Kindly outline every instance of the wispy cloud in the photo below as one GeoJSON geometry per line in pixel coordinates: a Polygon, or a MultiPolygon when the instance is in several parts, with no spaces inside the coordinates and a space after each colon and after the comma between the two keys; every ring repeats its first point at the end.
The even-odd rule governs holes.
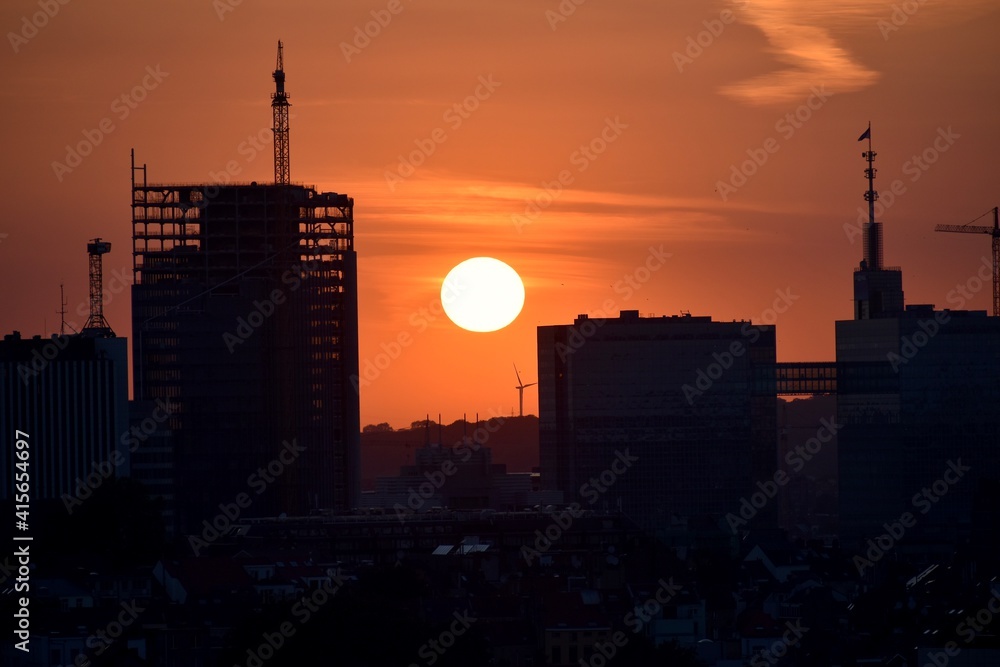
{"type": "Polygon", "coordinates": [[[822,85],[832,93],[852,92],[866,88],[877,81],[879,73],[867,67],[838,43],[830,33],[830,26],[872,15],[876,9],[869,3],[853,2],[823,3],[804,3],[791,0],[734,0],[742,8],[738,15],[742,21],[758,27],[764,34],[776,58],[789,67],[722,87],[722,92],[744,102],[755,105],[785,104],[802,100],[808,96],[811,87],[822,85]]]}
{"type": "Polygon", "coordinates": [[[848,49],[835,36],[870,38],[874,43],[885,44],[885,30],[926,31],[966,22],[996,10],[996,0],[956,0],[946,3],[913,3],[917,9],[908,12],[901,9],[901,4],[866,0],[809,0],[731,0],[738,20],[758,28],[767,39],[770,51],[786,68],[725,86],[720,92],[752,105],[781,105],[800,101],[809,95],[811,87],[823,85],[833,94],[860,91],[876,83],[881,75],[848,49]]]}

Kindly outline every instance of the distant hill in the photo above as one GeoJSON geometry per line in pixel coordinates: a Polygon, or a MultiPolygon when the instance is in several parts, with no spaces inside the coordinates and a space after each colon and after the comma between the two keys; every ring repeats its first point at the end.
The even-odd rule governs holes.
{"type": "Polygon", "coordinates": [[[428,442],[453,446],[462,441],[464,434],[474,438],[483,446],[491,449],[494,463],[506,464],[508,472],[530,472],[539,465],[538,434],[538,418],[533,415],[521,417],[507,417],[476,423],[459,420],[440,427],[433,423],[427,430],[423,426],[394,430],[375,430],[369,425],[361,435],[362,490],[373,489],[375,477],[398,475],[400,467],[414,462],[414,450],[421,448],[428,442]]]}

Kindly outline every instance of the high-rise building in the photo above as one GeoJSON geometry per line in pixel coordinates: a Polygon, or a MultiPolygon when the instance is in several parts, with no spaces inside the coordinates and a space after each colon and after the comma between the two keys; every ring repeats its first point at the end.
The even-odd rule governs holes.
{"type": "Polygon", "coordinates": [[[88,494],[108,477],[128,475],[130,450],[126,441],[129,422],[127,350],[126,339],[91,335],[86,328],[83,334],[63,335],[25,339],[17,332],[5,336],[0,344],[0,428],[6,443],[0,456],[0,500],[13,497],[17,459],[12,441],[15,431],[26,433],[30,454],[25,470],[29,473],[31,500],[73,498],[78,492],[81,482],[88,487],[82,492],[88,494]]]}
{"type": "MultiPolygon", "coordinates": [[[[874,266],[863,259],[859,267],[854,273],[854,291],[855,319],[868,319],[897,316],[902,313],[904,305],[902,283],[902,270],[897,267],[883,267],[880,262],[874,266]]],[[[881,243],[881,223],[876,222],[869,225],[869,231],[877,243],[881,243]]],[[[869,234],[866,234],[866,245],[868,244],[869,234]]]]}
{"type": "Polygon", "coordinates": [[[1000,319],[979,311],[935,310],[932,305],[904,305],[901,270],[882,268],[882,224],[875,221],[874,159],[868,131],[869,150],[863,154],[867,161],[869,221],[865,227],[864,259],[854,274],[854,320],[836,322],[838,445],[840,533],[848,546],[888,533],[886,526],[900,525],[910,540],[950,543],[971,531],[974,498],[981,480],[997,482],[1000,470],[1000,355],[1000,319]]]}
{"type": "Polygon", "coordinates": [[[619,318],[593,319],[581,314],[572,325],[543,326],[538,328],[540,462],[543,488],[562,490],[567,502],[577,501],[585,508],[620,509],[649,531],[666,527],[680,517],[711,516],[717,519],[740,510],[741,499],[755,491],[755,483],[772,479],[777,466],[775,359],[775,327],[744,322],[717,322],[708,317],[677,316],[641,318],[637,311],[621,311],[619,318]]]}
{"type": "Polygon", "coordinates": [[[219,503],[234,503],[240,493],[250,497],[242,515],[304,514],[317,509],[349,509],[357,502],[360,490],[358,393],[349,379],[358,372],[357,273],[353,229],[353,198],[296,184],[161,185],[147,183],[145,167],[132,168],[143,176],[140,183],[133,179],[132,206],[135,283],[131,291],[134,343],[134,393],[136,401],[165,401],[175,406],[169,416],[174,497],[180,530],[191,530],[220,512],[219,503]]]}
{"type": "Polygon", "coordinates": [[[178,496],[184,497],[184,490],[176,488],[174,473],[173,442],[169,421],[176,407],[162,400],[154,401],[133,401],[129,401],[130,417],[129,433],[125,440],[130,450],[130,476],[142,483],[150,497],[158,500],[166,536],[171,539],[175,535],[176,521],[175,506],[178,496]]]}
{"type": "Polygon", "coordinates": [[[861,137],[868,140],[868,151],[862,153],[868,164],[865,174],[869,186],[864,196],[869,208],[869,219],[863,226],[863,250],[864,256],[854,274],[854,318],[859,320],[898,316],[903,310],[902,270],[898,267],[885,267],[883,259],[883,231],[881,222],[876,221],[876,205],[878,198],[878,193],[874,188],[875,173],[874,162],[876,155],[871,146],[871,133],[870,128],[861,137]]]}
{"type": "Polygon", "coordinates": [[[836,325],[838,388],[840,532],[846,540],[874,538],[886,531],[884,524],[897,522],[905,511],[914,516],[915,525],[906,529],[912,535],[949,542],[971,530],[973,500],[980,478],[997,480],[1000,470],[1000,362],[1000,318],[988,317],[984,311],[939,311],[930,306],[909,306],[899,316],[874,320],[838,321],[836,325]]]}

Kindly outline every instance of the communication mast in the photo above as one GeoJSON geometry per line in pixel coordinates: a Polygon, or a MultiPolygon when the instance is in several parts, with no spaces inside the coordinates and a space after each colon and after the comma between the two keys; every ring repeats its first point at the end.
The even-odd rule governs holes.
{"type": "Polygon", "coordinates": [[[110,253],[112,243],[103,241],[99,238],[94,238],[87,246],[89,258],[89,288],[90,314],[82,332],[86,335],[105,337],[116,337],[104,316],[103,309],[103,279],[102,258],[103,254],[110,253]]]}
{"type": "Polygon", "coordinates": [[[874,165],[876,154],[872,148],[872,132],[870,123],[858,141],[868,140],[867,151],[862,152],[862,156],[867,162],[865,173],[868,187],[864,194],[864,198],[868,204],[868,221],[863,225],[864,255],[858,268],[854,273],[854,287],[855,319],[870,319],[899,316],[905,309],[904,296],[902,288],[902,272],[900,268],[885,266],[883,259],[883,247],[882,222],[876,219],[876,206],[879,196],[874,184],[876,173],[874,165]]]}
{"type": "MultiPolygon", "coordinates": [[[[61,282],[60,287],[60,310],[56,311],[60,316],[60,335],[66,336],[66,329],[67,325],[66,318],[67,311],[66,307],[68,303],[64,295],[64,286],[61,282]]],[[[79,333],[73,328],[71,324],[69,328],[73,329],[74,333],[79,333]]]]}
{"type": "Polygon", "coordinates": [[[860,139],[868,139],[868,150],[862,153],[868,164],[865,174],[868,184],[868,188],[863,197],[868,202],[869,214],[869,220],[865,230],[864,247],[864,259],[869,270],[881,270],[883,266],[883,254],[881,222],[877,222],[875,218],[875,205],[879,196],[874,187],[874,182],[877,171],[874,167],[874,161],[877,154],[872,150],[871,127],[869,122],[869,127],[860,139]]]}

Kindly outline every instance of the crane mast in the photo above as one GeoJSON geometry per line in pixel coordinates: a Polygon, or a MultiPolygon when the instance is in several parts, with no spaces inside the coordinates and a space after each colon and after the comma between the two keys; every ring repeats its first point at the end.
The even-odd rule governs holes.
{"type": "Polygon", "coordinates": [[[277,55],[276,68],[273,73],[273,77],[275,84],[275,92],[272,96],[274,151],[274,178],[276,184],[289,184],[290,180],[289,157],[289,107],[288,96],[284,90],[285,74],[283,70],[283,45],[279,39],[277,46],[277,55]]]}

